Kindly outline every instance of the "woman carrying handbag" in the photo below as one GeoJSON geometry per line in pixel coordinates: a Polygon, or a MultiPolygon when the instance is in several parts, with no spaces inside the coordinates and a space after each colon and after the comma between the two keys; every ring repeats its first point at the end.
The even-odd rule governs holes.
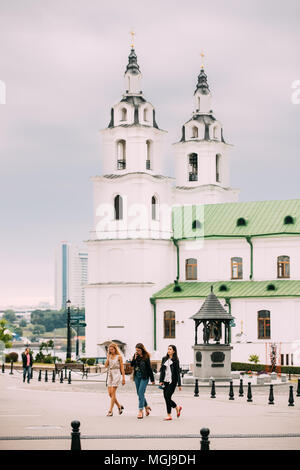
{"type": "Polygon", "coordinates": [[[136,386],[137,396],[138,394],[139,412],[137,418],[142,420],[143,416],[143,409],[145,408],[146,417],[150,414],[151,409],[148,405],[145,395],[146,388],[150,379],[153,385],[155,382],[153,372],[151,368],[150,360],[150,356],[142,343],[138,343],[136,346],[136,351],[131,362],[131,366],[134,368],[133,374],[133,378],[136,386]]]}
{"type": "Polygon", "coordinates": [[[167,355],[162,358],[160,373],[160,385],[163,390],[164,398],[166,403],[167,413],[167,417],[163,419],[166,421],[172,420],[171,412],[172,408],[176,408],[177,418],[179,418],[183,407],[177,405],[172,399],[172,396],[178,384],[179,391],[181,391],[181,384],[180,367],[179,360],[177,354],[177,349],[175,345],[169,345],[167,355]]]}

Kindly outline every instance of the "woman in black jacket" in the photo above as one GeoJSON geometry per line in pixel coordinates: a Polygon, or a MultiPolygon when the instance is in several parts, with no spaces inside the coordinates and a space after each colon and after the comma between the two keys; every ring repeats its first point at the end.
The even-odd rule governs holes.
{"type": "Polygon", "coordinates": [[[139,343],[136,346],[136,351],[131,362],[131,366],[135,369],[134,370],[133,376],[139,401],[139,413],[137,417],[139,419],[143,419],[143,408],[145,408],[146,417],[150,414],[151,409],[148,405],[146,400],[145,395],[146,388],[150,379],[153,385],[155,382],[153,372],[151,368],[150,360],[150,356],[143,344],[139,343]]]}
{"type": "Polygon", "coordinates": [[[171,411],[172,408],[176,408],[177,413],[177,417],[179,417],[182,409],[182,407],[177,405],[172,399],[173,394],[178,383],[179,391],[181,391],[181,384],[180,367],[179,360],[177,354],[177,349],[175,345],[170,345],[166,356],[162,358],[160,373],[160,385],[163,389],[164,396],[166,404],[167,412],[167,417],[163,420],[172,420],[171,411]]]}

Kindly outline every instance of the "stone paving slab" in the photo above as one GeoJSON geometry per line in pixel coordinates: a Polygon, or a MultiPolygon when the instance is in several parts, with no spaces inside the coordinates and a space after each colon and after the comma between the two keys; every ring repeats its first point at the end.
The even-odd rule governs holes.
{"type": "MultiPolygon", "coordinates": [[[[247,396],[239,397],[235,389],[235,400],[229,401],[228,390],[217,388],[217,397],[212,400],[208,389],[202,389],[199,397],[194,397],[192,389],[183,388],[182,392],[176,391],[174,398],[183,408],[182,416],[170,422],[164,422],[165,406],[162,394],[156,387],[148,386],[146,395],[152,410],[151,416],[137,421],[137,398],[133,383],[129,382],[118,391],[118,396],[125,409],[124,414],[120,416],[115,408],[114,417],[106,417],[109,401],[104,383],[92,383],[78,382],[70,384],[64,383],[38,382],[36,378],[29,384],[23,383],[21,375],[0,374],[0,437],[15,436],[71,436],[71,420],[78,419],[81,423],[80,431],[83,436],[124,435],[132,434],[148,436],[162,434],[169,437],[165,439],[81,439],[83,449],[199,449],[201,427],[208,427],[212,435],[255,434],[300,434],[300,398],[294,393],[295,406],[288,407],[288,394],[289,384],[279,387],[280,393],[274,393],[275,405],[268,405],[268,390],[256,388],[252,403],[247,403],[247,396]],[[174,436],[197,434],[199,439],[179,439],[174,436]]],[[[211,440],[211,449],[300,449],[300,438],[287,438],[241,439],[231,438],[224,439],[216,438],[211,440]]],[[[70,441],[65,440],[0,440],[0,449],[70,449],[70,441]]]]}

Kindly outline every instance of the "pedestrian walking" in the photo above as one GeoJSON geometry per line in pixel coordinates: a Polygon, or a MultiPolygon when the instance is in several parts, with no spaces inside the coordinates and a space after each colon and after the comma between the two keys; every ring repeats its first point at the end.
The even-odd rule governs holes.
{"type": "Polygon", "coordinates": [[[31,370],[33,363],[33,359],[32,354],[29,347],[28,349],[28,346],[22,354],[23,372],[23,382],[25,382],[26,380],[26,376],[27,374],[27,383],[30,383],[31,375],[31,370]]]}
{"type": "Polygon", "coordinates": [[[120,384],[125,385],[125,373],[123,361],[122,357],[117,345],[115,343],[111,343],[108,348],[107,360],[106,361],[105,366],[107,369],[107,381],[108,393],[111,400],[110,403],[110,407],[107,416],[113,416],[113,408],[115,404],[118,408],[120,416],[123,412],[124,406],[119,403],[116,397],[116,393],[117,389],[120,384]]]}
{"type": "Polygon", "coordinates": [[[134,382],[135,382],[138,399],[139,412],[137,418],[142,420],[143,416],[143,410],[145,407],[145,413],[147,417],[150,413],[151,409],[146,400],[145,395],[146,388],[150,379],[153,386],[155,383],[154,377],[150,362],[150,355],[141,342],[136,345],[136,351],[131,362],[131,366],[134,368],[133,374],[134,382]]]}
{"type": "Polygon", "coordinates": [[[164,398],[166,403],[167,413],[167,417],[163,419],[167,421],[172,420],[171,412],[172,408],[176,408],[177,418],[179,418],[183,407],[177,405],[172,399],[172,396],[178,384],[179,391],[181,391],[181,386],[180,365],[177,353],[177,349],[175,345],[169,345],[167,355],[162,358],[160,373],[160,386],[163,390],[164,398]]]}

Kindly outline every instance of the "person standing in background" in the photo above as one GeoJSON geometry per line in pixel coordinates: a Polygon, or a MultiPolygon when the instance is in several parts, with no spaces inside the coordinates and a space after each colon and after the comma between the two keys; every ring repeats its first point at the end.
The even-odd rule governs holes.
{"type": "Polygon", "coordinates": [[[23,370],[23,382],[25,382],[26,378],[26,374],[27,376],[27,383],[30,383],[31,375],[31,370],[33,363],[33,359],[32,354],[28,346],[22,354],[23,370]]]}

